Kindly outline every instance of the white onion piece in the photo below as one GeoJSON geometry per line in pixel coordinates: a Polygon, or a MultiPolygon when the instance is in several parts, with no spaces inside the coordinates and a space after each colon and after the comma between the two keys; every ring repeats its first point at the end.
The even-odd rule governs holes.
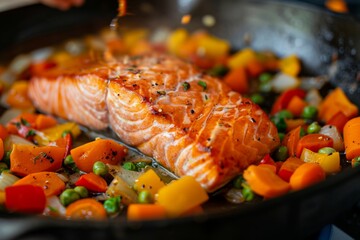
{"type": "Polygon", "coordinates": [[[75,184],[80,177],[82,175],[79,173],[74,173],[69,176],[69,180],[68,184],[71,185],[75,185],[75,184]]]}
{"type": "Polygon", "coordinates": [[[245,201],[245,197],[244,199],[241,189],[232,188],[226,193],[225,197],[229,202],[238,204],[243,202],[245,201]]]}
{"type": "Polygon", "coordinates": [[[109,168],[109,172],[114,178],[117,176],[121,177],[129,186],[134,186],[135,181],[139,178],[139,176],[143,174],[143,172],[131,171],[126,169],[122,167],[117,165],[113,165],[107,164],[108,168],[109,168]]]}
{"type": "Polygon", "coordinates": [[[28,67],[29,67],[32,61],[31,57],[28,55],[23,54],[16,56],[12,61],[9,66],[8,69],[12,72],[16,74],[20,74],[22,72],[28,67]]]}
{"type": "Polygon", "coordinates": [[[275,92],[282,92],[286,90],[298,87],[300,84],[300,83],[299,79],[283,73],[279,73],[275,75],[271,82],[272,87],[275,92]]]}
{"type": "Polygon", "coordinates": [[[322,101],[322,98],[318,90],[316,89],[312,89],[308,91],[306,97],[305,95],[305,100],[309,105],[313,106],[318,107],[322,101]]]}
{"type": "Polygon", "coordinates": [[[303,90],[320,89],[324,86],[325,83],[329,81],[328,76],[319,76],[315,77],[302,77],[300,80],[300,88],[305,89],[303,90]]]}
{"type": "Polygon", "coordinates": [[[0,191],[4,191],[5,188],[14,184],[15,182],[19,180],[20,179],[16,176],[6,171],[3,171],[0,176],[0,191]]]}
{"type": "Polygon", "coordinates": [[[54,52],[54,48],[52,47],[45,47],[43,48],[37,49],[32,52],[31,53],[32,62],[41,61],[43,61],[47,59],[51,56],[52,56],[54,52]]]}
{"type": "Polygon", "coordinates": [[[65,183],[69,182],[70,179],[68,174],[67,174],[63,172],[64,173],[56,173],[59,178],[65,183]]]}
{"type": "Polygon", "coordinates": [[[50,216],[65,216],[66,211],[65,207],[61,204],[59,197],[55,196],[52,196],[47,198],[46,208],[44,210],[43,215],[50,216]]]}
{"type": "Polygon", "coordinates": [[[7,151],[11,151],[13,147],[14,144],[19,144],[35,146],[33,143],[19,136],[15,135],[10,135],[5,139],[4,144],[4,150],[7,151]]]}
{"type": "Polygon", "coordinates": [[[326,125],[322,127],[319,133],[322,134],[326,135],[332,138],[333,140],[333,148],[337,151],[344,151],[344,142],[340,133],[336,127],[331,125],[326,125]]]}
{"type": "Polygon", "coordinates": [[[136,192],[120,177],[116,175],[113,180],[110,184],[106,192],[110,197],[121,196],[122,198],[122,202],[126,205],[133,203],[136,203],[138,198],[136,192]]]}
{"type": "Polygon", "coordinates": [[[7,110],[1,115],[0,120],[0,124],[5,125],[11,121],[9,120],[11,120],[18,116],[22,113],[23,113],[23,110],[14,108],[10,108],[12,109],[7,110]]]}

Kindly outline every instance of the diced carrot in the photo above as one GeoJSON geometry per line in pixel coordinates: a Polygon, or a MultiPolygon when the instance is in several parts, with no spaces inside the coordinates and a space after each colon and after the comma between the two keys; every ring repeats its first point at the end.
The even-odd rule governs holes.
{"type": "Polygon", "coordinates": [[[2,139],[0,137],[0,159],[2,159],[4,155],[5,150],[4,149],[4,143],[2,139]]]}
{"type": "Polygon", "coordinates": [[[344,134],[344,139],[346,158],[349,160],[355,158],[355,157],[360,156],[360,134],[359,136],[360,128],[360,117],[357,117],[350,120],[345,124],[344,129],[343,136],[344,134]]]}
{"type": "Polygon", "coordinates": [[[66,209],[66,216],[71,219],[92,219],[99,220],[106,219],[107,215],[103,205],[94,199],[90,198],[85,198],[76,201],[70,204],[66,209]]]}
{"type": "Polygon", "coordinates": [[[128,206],[127,215],[127,219],[133,221],[147,220],[162,219],[167,217],[166,209],[162,206],[157,204],[131,204],[128,206]]]}
{"type": "Polygon", "coordinates": [[[250,165],[244,172],[243,176],[246,181],[254,192],[266,198],[271,198],[282,195],[286,193],[290,190],[290,184],[283,180],[272,171],[266,168],[258,167],[260,166],[250,165]]]}
{"type": "Polygon", "coordinates": [[[307,104],[303,99],[298,96],[294,96],[290,101],[286,108],[288,110],[296,117],[302,116],[301,115],[303,110],[307,105],[307,104]]]}
{"type": "Polygon", "coordinates": [[[323,169],[319,164],[315,163],[305,163],[301,165],[294,171],[294,172],[290,178],[290,184],[292,189],[295,190],[299,190],[314,184],[321,181],[325,179],[326,175],[324,170],[323,169]]]}
{"type": "Polygon", "coordinates": [[[260,74],[264,72],[264,67],[261,62],[257,59],[252,59],[254,60],[250,60],[247,64],[246,67],[247,73],[248,71],[249,76],[254,78],[259,76],[260,74]]]}
{"type": "Polygon", "coordinates": [[[268,164],[259,164],[258,167],[260,167],[268,169],[275,173],[277,172],[277,169],[276,165],[268,164]]]}
{"type": "Polygon", "coordinates": [[[56,171],[61,168],[62,163],[65,151],[65,148],[62,148],[54,146],[50,146],[38,147],[30,145],[18,144],[14,144],[12,151],[10,155],[10,170],[17,175],[21,176],[25,176],[29,174],[38,172],[47,171],[56,171]]]}
{"type": "Polygon", "coordinates": [[[343,13],[347,13],[349,10],[347,6],[346,1],[342,0],[328,0],[325,2],[325,6],[330,10],[334,12],[343,13]]]}
{"type": "Polygon", "coordinates": [[[6,128],[1,124],[0,125],[0,137],[4,142],[5,139],[9,134],[6,128]]]}
{"type": "Polygon", "coordinates": [[[342,111],[339,111],[331,117],[326,124],[336,126],[339,132],[342,133],[343,133],[343,129],[346,123],[346,122],[350,120],[342,111]]]}
{"type": "Polygon", "coordinates": [[[280,60],[280,71],[291,76],[296,77],[300,72],[301,68],[301,64],[299,58],[295,55],[291,55],[287,57],[280,60]]]}
{"type": "Polygon", "coordinates": [[[278,172],[279,177],[288,182],[290,181],[290,178],[291,176],[298,167],[304,163],[305,162],[300,159],[295,157],[290,157],[284,161],[278,172]]]}
{"type": "Polygon", "coordinates": [[[122,39],[118,38],[113,38],[115,39],[110,39],[106,41],[106,45],[109,50],[113,53],[123,53],[127,50],[126,49],[125,45],[122,39]]]}
{"type": "Polygon", "coordinates": [[[39,186],[43,188],[45,193],[46,197],[49,197],[53,195],[59,195],[65,188],[65,183],[58,177],[56,173],[52,172],[39,172],[37,173],[33,173],[28,175],[14,183],[13,185],[27,185],[27,184],[39,186]]]}
{"type": "Polygon", "coordinates": [[[7,96],[6,101],[11,107],[16,108],[25,109],[34,107],[29,97],[28,96],[28,82],[26,81],[18,81],[13,84],[9,91],[7,96]]]}
{"type": "Polygon", "coordinates": [[[336,88],[326,96],[324,100],[320,104],[318,109],[319,111],[318,115],[320,119],[326,122],[327,122],[336,114],[340,111],[342,112],[350,119],[358,115],[358,107],[352,103],[350,101],[347,97],[346,95],[341,88],[336,88]]]}
{"type": "Polygon", "coordinates": [[[300,126],[287,133],[284,139],[282,144],[286,146],[288,149],[289,157],[296,156],[297,148],[298,143],[300,139],[301,126],[300,126]]]}
{"type": "Polygon", "coordinates": [[[105,180],[101,177],[91,172],[86,174],[80,176],[80,177],[78,180],[75,184],[77,186],[82,186],[93,192],[106,192],[107,188],[107,184],[105,180]]]}
{"type": "Polygon", "coordinates": [[[306,93],[304,90],[300,89],[290,89],[285,91],[276,99],[276,100],[272,107],[271,114],[271,115],[275,115],[278,112],[284,109],[286,109],[289,103],[293,97],[297,96],[301,98],[304,98],[306,94],[306,93]]]}
{"type": "Polygon", "coordinates": [[[305,119],[300,118],[298,119],[285,119],[286,127],[286,132],[289,132],[294,129],[300,126],[301,127],[305,126],[306,124],[306,123],[305,119]]]}
{"type": "Polygon", "coordinates": [[[39,130],[45,129],[48,128],[55,126],[57,123],[56,119],[51,116],[46,115],[42,114],[38,114],[36,119],[35,122],[35,128],[39,130]]]}
{"type": "Polygon", "coordinates": [[[322,134],[308,134],[300,139],[297,145],[296,152],[296,156],[299,157],[300,157],[303,149],[306,148],[312,151],[316,152],[320,149],[324,147],[333,147],[333,139],[330,137],[326,135],[322,134]]]}
{"type": "Polygon", "coordinates": [[[241,66],[230,70],[230,71],[224,78],[224,82],[229,85],[231,89],[240,93],[247,93],[249,89],[248,77],[247,77],[245,68],[241,66]]]}
{"type": "Polygon", "coordinates": [[[97,161],[101,161],[107,164],[117,165],[123,158],[127,152],[127,148],[124,146],[112,140],[104,139],[99,139],[80,146],[71,150],[71,154],[77,167],[82,171],[87,172],[92,172],[93,164],[97,161]]]}

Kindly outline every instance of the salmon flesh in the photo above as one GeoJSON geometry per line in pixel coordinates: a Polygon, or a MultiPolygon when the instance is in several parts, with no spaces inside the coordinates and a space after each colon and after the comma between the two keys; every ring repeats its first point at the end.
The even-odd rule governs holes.
{"type": "Polygon", "coordinates": [[[32,76],[29,89],[29,96],[39,110],[70,120],[97,130],[111,128],[123,142],[135,147],[145,154],[154,158],[162,165],[179,176],[191,175],[209,192],[213,192],[227,183],[251,164],[255,164],[279,145],[278,131],[267,115],[260,107],[231,89],[218,79],[204,74],[191,64],[171,56],[160,54],[142,56],[125,57],[109,62],[94,61],[89,59],[80,59],[61,64],[32,76]]]}

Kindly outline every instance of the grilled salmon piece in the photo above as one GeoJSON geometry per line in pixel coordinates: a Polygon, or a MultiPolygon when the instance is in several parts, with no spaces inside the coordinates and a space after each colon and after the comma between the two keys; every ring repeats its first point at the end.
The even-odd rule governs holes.
{"type": "Polygon", "coordinates": [[[188,175],[194,176],[209,193],[224,185],[248,166],[259,161],[263,156],[276,148],[280,144],[276,128],[265,113],[255,104],[233,91],[218,79],[205,75],[190,64],[171,56],[155,54],[143,56],[121,58],[114,62],[86,64],[79,71],[75,63],[71,66],[59,66],[33,77],[30,82],[29,95],[39,109],[80,123],[96,129],[111,127],[121,140],[137,148],[145,154],[153,157],[164,166],[179,176],[188,175]]]}

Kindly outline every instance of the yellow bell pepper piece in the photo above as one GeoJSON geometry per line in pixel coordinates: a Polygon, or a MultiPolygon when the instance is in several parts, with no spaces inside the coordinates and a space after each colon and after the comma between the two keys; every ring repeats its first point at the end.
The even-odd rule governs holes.
{"type": "Polygon", "coordinates": [[[306,162],[318,163],[324,170],[327,174],[339,172],[340,170],[340,156],[339,152],[335,152],[331,154],[327,154],[317,153],[305,148],[302,152],[300,159],[306,162]]]}
{"type": "Polygon", "coordinates": [[[178,216],[186,212],[195,207],[200,205],[208,200],[208,196],[206,192],[201,186],[193,177],[189,176],[185,176],[172,182],[159,190],[157,200],[157,204],[164,206],[170,216],[178,216]]]}
{"type": "Polygon", "coordinates": [[[34,138],[34,139],[40,146],[44,146],[49,144],[50,142],[55,141],[60,138],[61,138],[63,132],[66,131],[70,131],[73,137],[75,138],[79,136],[81,132],[80,128],[79,127],[76,123],[72,122],[65,122],[67,123],[60,124],[50,128],[45,129],[38,133],[34,138]]]}
{"type": "Polygon", "coordinates": [[[136,47],[137,43],[141,41],[146,39],[149,33],[149,31],[145,29],[134,29],[136,30],[129,31],[125,33],[124,32],[123,40],[126,48],[129,52],[133,47],[136,47]]]}
{"type": "Polygon", "coordinates": [[[301,69],[301,64],[299,58],[295,55],[291,55],[289,56],[284,58],[280,60],[279,67],[280,67],[280,71],[291,76],[296,77],[299,73],[301,69]]]}
{"type": "Polygon", "coordinates": [[[167,47],[170,53],[176,55],[178,55],[182,45],[184,44],[189,37],[189,33],[184,29],[181,28],[176,30],[171,33],[167,40],[167,47]]]}
{"type": "Polygon", "coordinates": [[[157,194],[159,190],[160,189],[166,185],[161,181],[160,177],[156,174],[154,170],[150,169],[143,174],[135,181],[134,188],[139,192],[144,190],[149,191],[152,195],[153,199],[155,196],[155,194],[157,194]]]}
{"type": "Polygon", "coordinates": [[[6,196],[4,191],[0,191],[0,205],[2,205],[6,202],[5,201],[6,196]]]}
{"type": "Polygon", "coordinates": [[[248,48],[244,48],[246,49],[241,50],[233,55],[228,61],[228,67],[230,67],[232,69],[240,67],[244,67],[250,62],[256,60],[257,57],[255,52],[252,49],[248,48]]]}
{"type": "Polygon", "coordinates": [[[227,55],[230,49],[230,44],[226,41],[222,39],[218,38],[208,35],[208,36],[201,38],[198,43],[198,48],[202,48],[203,52],[204,50],[204,55],[211,58],[218,58],[227,55]]]}

